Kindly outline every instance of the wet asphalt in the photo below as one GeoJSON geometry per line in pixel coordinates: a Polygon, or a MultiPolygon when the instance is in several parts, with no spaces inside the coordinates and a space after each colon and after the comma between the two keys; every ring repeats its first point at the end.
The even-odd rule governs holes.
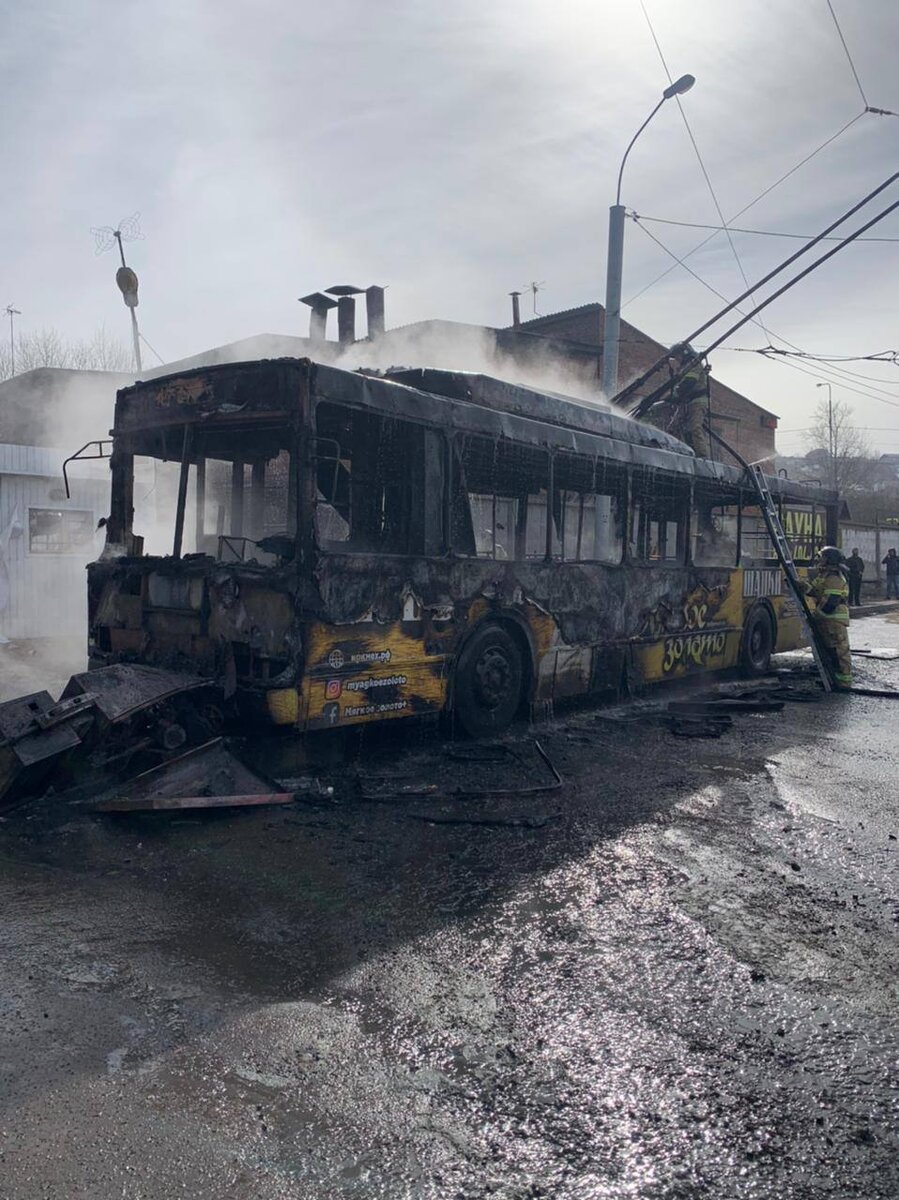
{"type": "MultiPolygon", "coordinates": [[[[276,810],[111,817],[50,801],[6,812],[0,825],[0,1196],[229,1200],[233,1198],[600,1198],[756,1200],[899,1196],[899,1023],[897,995],[899,785],[896,701],[834,695],[772,713],[740,715],[720,739],[678,738],[656,720],[594,709],[521,733],[498,754],[444,745],[424,730],[370,744],[356,765],[325,769],[337,792],[276,810]],[[550,778],[532,743],[534,732],[566,781],[560,791],[531,793],[550,778]],[[448,794],[460,786],[511,791],[476,799],[448,794]]],[[[852,625],[855,646],[899,647],[897,618],[866,617],[852,625]]],[[[899,689],[899,661],[858,661],[858,683],[899,689]]]]}

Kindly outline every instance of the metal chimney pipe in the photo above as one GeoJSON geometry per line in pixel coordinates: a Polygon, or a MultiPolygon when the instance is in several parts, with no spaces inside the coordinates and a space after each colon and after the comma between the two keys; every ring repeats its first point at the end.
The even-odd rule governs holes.
{"type": "Polygon", "coordinates": [[[355,300],[353,296],[345,295],[339,297],[337,304],[338,330],[338,341],[341,346],[352,345],[355,341],[355,300]]]}
{"type": "Polygon", "coordinates": [[[327,309],[317,309],[313,308],[310,314],[309,336],[310,340],[318,342],[326,340],[327,316],[327,309]]]}
{"type": "Polygon", "coordinates": [[[520,316],[520,303],[519,298],[521,293],[517,291],[511,291],[510,295],[512,299],[512,324],[513,328],[519,327],[521,323],[520,316]]]}
{"type": "Polygon", "coordinates": [[[309,337],[311,341],[320,342],[326,340],[327,315],[329,310],[337,305],[336,301],[319,292],[300,298],[300,301],[311,308],[310,316],[309,337]]]}
{"type": "Polygon", "coordinates": [[[374,285],[365,289],[368,333],[369,340],[385,334],[385,300],[384,295],[385,289],[380,286],[374,285]]]}

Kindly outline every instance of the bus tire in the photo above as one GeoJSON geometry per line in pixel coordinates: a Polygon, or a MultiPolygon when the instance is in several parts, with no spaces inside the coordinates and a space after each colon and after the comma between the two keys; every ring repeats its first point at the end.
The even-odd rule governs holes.
{"type": "Polygon", "coordinates": [[[505,731],[513,721],[521,705],[523,681],[523,657],[514,637],[499,625],[489,624],[476,630],[461,652],[455,668],[453,692],[453,709],[455,717],[465,732],[473,738],[496,735],[505,731]]]}
{"type": "Polygon", "coordinates": [[[764,605],[758,605],[749,613],[743,633],[740,656],[741,673],[752,678],[769,673],[772,654],[775,646],[775,631],[772,616],[764,605]]]}

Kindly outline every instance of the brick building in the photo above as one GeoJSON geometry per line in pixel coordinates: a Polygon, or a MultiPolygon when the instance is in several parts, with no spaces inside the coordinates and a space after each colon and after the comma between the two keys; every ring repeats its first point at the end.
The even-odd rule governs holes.
{"type": "MultiPolygon", "coordinates": [[[[712,427],[749,461],[756,462],[774,456],[777,416],[713,377],[711,384],[712,427]]],[[[602,330],[604,318],[604,306],[594,303],[525,321],[502,332],[507,334],[536,335],[550,339],[556,348],[566,345],[580,358],[589,355],[595,365],[597,379],[600,375],[602,330]]],[[[668,348],[622,319],[620,327],[619,376],[622,387],[653,364],[668,348]]],[[[653,421],[663,426],[671,416],[665,406],[654,411],[653,421]]],[[[660,372],[649,386],[635,394],[634,401],[660,383],[666,377],[660,372]]]]}

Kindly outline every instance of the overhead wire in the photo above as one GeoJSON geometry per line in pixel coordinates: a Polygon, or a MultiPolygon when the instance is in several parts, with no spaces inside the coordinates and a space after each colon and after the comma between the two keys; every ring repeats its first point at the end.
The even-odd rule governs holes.
{"type": "Polygon", "coordinates": [[[869,103],[859,76],[832,4],[830,0],[825,0],[835,26],[838,35],[863,102],[867,111],[869,103]]]}
{"type": "MultiPolygon", "coordinates": [[[[798,251],[792,255],[755,285],[756,290],[784,269],[814,245],[825,240],[826,235],[865,205],[899,177],[899,172],[896,172],[838,219],[798,251]]],[[[726,298],[666,246],[650,231],[641,225],[642,230],[671,257],[711,292],[720,298],[726,298]]],[[[762,329],[770,341],[773,337],[796,353],[804,353],[799,346],[751,318],[762,329]]],[[[852,381],[856,373],[834,365],[828,368],[834,381],[846,386],[847,380],[852,381]]],[[[744,292],[696,333],[702,332],[728,311],[732,309],[742,313],[739,304],[750,293],[744,292]]],[[[634,214],[632,218],[640,225],[639,218],[634,214]]],[[[887,396],[895,394],[882,389],[887,396]]],[[[777,353],[777,348],[772,346],[770,351],[777,353]]],[[[827,379],[827,375],[822,373],[821,378],[827,379]]],[[[695,334],[689,340],[694,341],[695,334]]],[[[839,239],[843,244],[846,239],[839,239]]]]}
{"type": "MultiPolygon", "coordinates": [[[[786,359],[797,357],[805,358],[809,357],[801,350],[786,351],[771,346],[763,348],[748,348],[737,351],[743,353],[754,353],[769,358],[776,356],[781,356],[786,359]]],[[[819,377],[826,379],[828,370],[833,372],[832,378],[842,386],[847,387],[844,376],[854,378],[857,373],[834,367],[828,367],[818,372],[819,377]]],[[[681,263],[685,270],[709,291],[727,303],[727,298],[685,263],[681,263]]],[[[645,233],[667,253],[676,259],[676,255],[649,231],[644,229],[645,233]]],[[[768,337],[777,337],[781,342],[785,340],[753,318],[753,324],[758,325],[768,337]]],[[[733,310],[744,315],[744,310],[734,304],[733,310]]],[[[888,383],[889,381],[876,380],[872,377],[867,377],[878,383],[888,383]]],[[[886,396],[896,395],[883,389],[886,396]]],[[[735,349],[720,345],[720,349],[735,349]]],[[[873,395],[869,398],[880,399],[873,395]]],[[[710,352],[705,348],[704,354],[710,352]]],[[[786,365],[793,365],[788,361],[786,365]]]]}
{"type": "MultiPolygon", "coordinates": [[[[732,217],[731,221],[736,220],[839,137],[866,114],[862,111],[845,124],[782,176],[767,187],[732,217]]],[[[621,306],[622,311],[627,305],[631,304],[675,270],[674,266],[667,269],[626,300],[621,306]]],[[[714,239],[719,231],[717,230],[700,241],[685,254],[684,259],[691,256],[714,239]]]]}
{"type": "MultiPolygon", "coordinates": [[[[766,284],[808,252],[825,236],[832,232],[898,179],[899,172],[895,172],[825,228],[811,240],[789,256],[754,284],[756,290],[766,284]]],[[[748,289],[692,332],[687,340],[692,342],[750,295],[748,289]]],[[[887,214],[882,214],[869,222],[822,256],[814,265],[818,265],[837,253],[853,240],[875,224],[887,214]]],[[[622,395],[631,393],[644,384],[666,361],[663,355],[657,362],[624,389],[622,395]]],[[[756,308],[729,332],[733,332],[783,292],[782,288],[756,308]]],[[[793,282],[808,274],[807,270],[800,273],[793,282]]]]}
{"type": "Polygon", "coordinates": [[[777,357],[789,360],[796,359],[822,365],[824,369],[833,372],[839,371],[840,375],[834,374],[834,378],[841,381],[843,377],[859,380],[881,385],[880,390],[892,395],[896,393],[886,391],[887,388],[899,387],[899,380],[893,381],[859,372],[832,366],[831,360],[801,351],[787,351],[770,345],[765,347],[757,348],[720,347],[722,349],[737,353],[751,353],[760,355],[768,358],[777,357]]]}
{"type": "MultiPolygon", "coordinates": [[[[874,427],[857,425],[853,427],[864,432],[882,432],[895,433],[899,436],[899,430],[896,426],[886,427],[874,427]]],[[[798,427],[789,429],[778,429],[778,433],[784,435],[802,433],[811,431],[814,427],[798,427]]]]}
{"type": "MultiPolygon", "coordinates": [[[[732,236],[727,227],[725,217],[685,110],[679,95],[674,96],[708,190],[722,226],[725,231],[732,254],[741,276],[745,288],[750,288],[750,284],[732,236]]],[[[644,1],[638,0],[658,55],[671,85],[674,81],[663,52],[644,1]]],[[[759,323],[764,331],[764,322],[759,323]]]]}
{"type": "MultiPolygon", "coordinates": [[[[837,356],[816,354],[804,351],[790,351],[780,350],[773,347],[766,347],[765,350],[792,357],[806,358],[825,363],[870,361],[893,365],[899,365],[899,351],[886,351],[871,355],[845,355],[837,356]]],[[[760,353],[761,349],[754,347],[727,347],[731,351],[741,353],[760,353]]]]}
{"type": "MultiPolygon", "coordinates": [[[[841,28],[830,0],[825,0],[828,7],[864,105],[863,109],[755,197],[727,222],[722,216],[722,226],[714,231],[685,254],[684,258],[690,257],[715,237],[718,232],[727,230],[728,226],[769,194],[840,137],[864,115],[899,116],[896,112],[870,105],[841,28]]],[[[627,298],[621,305],[622,310],[673,272],[677,267],[671,266],[633,295],[627,298]]],[[[642,0],[641,6],[652,33],[652,27],[642,0]]],[[[653,37],[661,57],[661,52],[653,32],[653,37]]]]}
{"type": "MultiPolygon", "coordinates": [[[[649,222],[687,228],[712,230],[716,233],[727,231],[731,233],[784,238],[800,240],[807,240],[811,235],[782,231],[750,229],[728,225],[717,226],[703,223],[682,221],[649,216],[631,211],[626,215],[642,222],[649,222]]],[[[899,242],[899,237],[887,237],[862,237],[857,241],[871,243],[894,243],[899,242]]],[[[821,240],[834,241],[842,240],[837,237],[829,237],[821,240]]]]}
{"type": "Polygon", "coordinates": [[[787,359],[774,358],[770,361],[776,361],[787,367],[818,380],[829,383],[838,382],[841,390],[850,392],[863,398],[880,402],[892,407],[899,408],[899,399],[891,398],[885,395],[879,395],[874,391],[860,388],[843,380],[835,380],[833,376],[828,377],[827,373],[797,363],[787,359]]]}
{"type": "Polygon", "coordinates": [[[157,358],[162,365],[165,365],[166,361],[152,345],[151,345],[142,332],[139,332],[138,336],[142,342],[146,345],[157,358]]]}
{"type": "MultiPolygon", "coordinates": [[[[711,343],[708,350],[713,350],[787,291],[852,243],[855,239],[887,217],[899,207],[898,199],[846,236],[839,245],[833,247],[789,279],[711,343]]],[[[657,362],[613,398],[620,404],[626,396],[632,394],[665,364],[668,355],[663,355],[657,362]]],[[[814,242],[807,245],[759,281],[758,287],[781,272],[788,265],[811,248],[814,242]]],[[[692,341],[736,306],[732,301],[726,308],[714,316],[689,336],[688,341],[692,341]]],[[[869,202],[873,196],[894,180],[893,176],[823,232],[828,232],[846,219],[848,215],[869,202]]],[[[640,401],[633,411],[637,413],[645,412],[663,390],[662,387],[640,401]]],[[[698,359],[694,355],[683,362],[673,379],[686,373],[698,359]]]]}

